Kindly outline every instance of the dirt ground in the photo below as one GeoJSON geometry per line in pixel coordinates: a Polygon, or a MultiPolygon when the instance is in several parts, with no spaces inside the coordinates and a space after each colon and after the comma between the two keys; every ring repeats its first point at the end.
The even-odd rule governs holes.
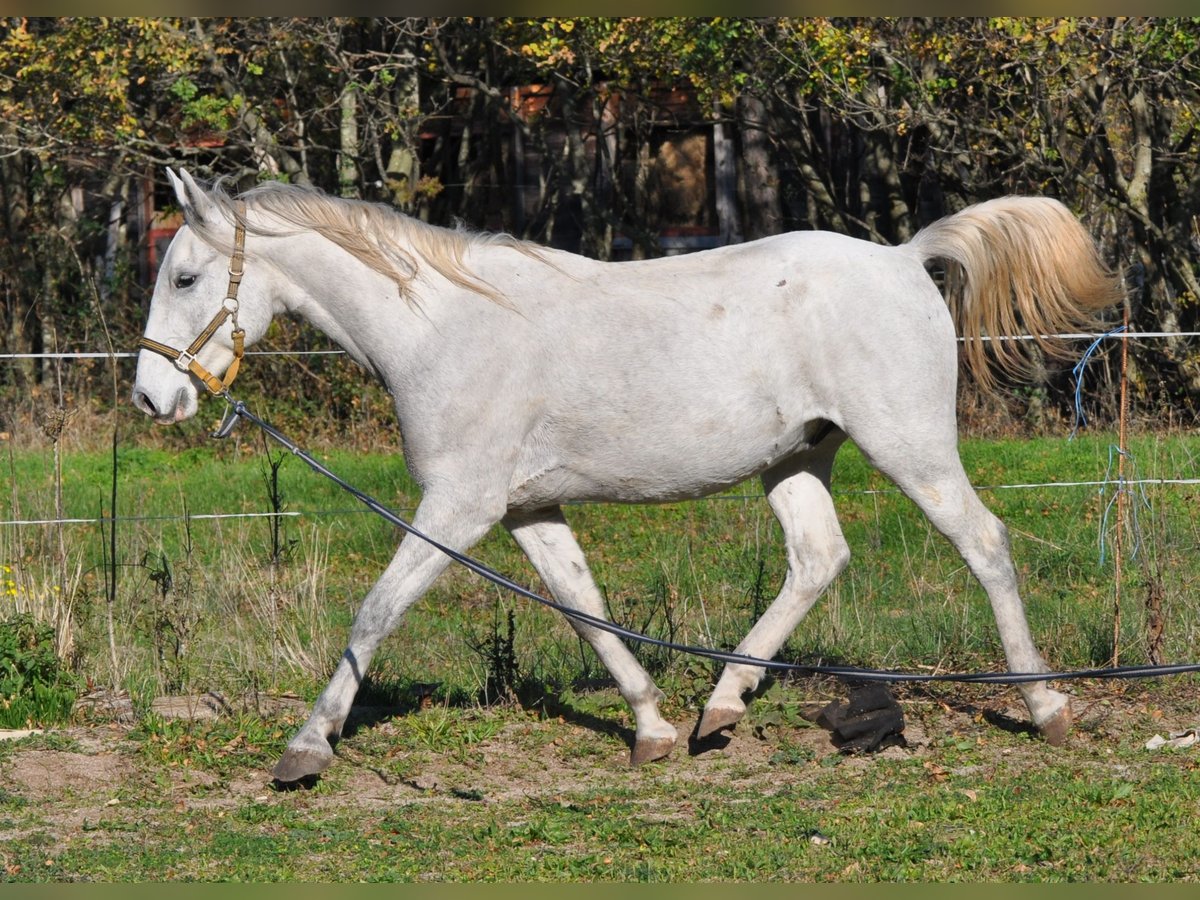
{"type": "MultiPolygon", "coordinates": [[[[376,709],[356,712],[366,722],[339,745],[326,790],[312,793],[314,805],[338,808],[471,798],[495,800],[554,796],[629,782],[627,732],[617,726],[599,734],[593,722],[533,718],[508,725],[474,747],[470,761],[455,753],[421,752],[418,770],[402,776],[389,773],[384,763],[390,736],[401,734],[407,720],[376,709]]],[[[204,767],[179,763],[162,766],[148,764],[131,735],[135,725],[119,716],[107,723],[63,728],[9,747],[0,758],[0,797],[5,793],[36,801],[64,830],[73,830],[137,798],[165,791],[184,805],[235,809],[250,800],[268,802],[279,796],[267,767],[236,769],[223,777],[204,767]]],[[[1011,704],[1016,695],[970,701],[912,694],[899,700],[904,716],[903,741],[878,752],[849,755],[841,765],[872,766],[880,759],[929,759],[940,742],[953,737],[979,738],[978,753],[1008,756],[1058,752],[1039,741],[993,741],[987,735],[1027,729],[1024,708],[1011,704]]],[[[734,733],[699,744],[683,739],[694,729],[695,719],[676,721],[682,739],[667,762],[657,763],[677,779],[771,785],[780,773],[770,761],[783,744],[815,761],[841,752],[828,728],[791,723],[757,730],[743,722],[734,733]]],[[[1074,702],[1073,746],[1141,747],[1156,734],[1164,738],[1200,724],[1200,703],[1186,690],[1171,705],[1163,704],[1164,692],[1129,692],[1104,686],[1079,692],[1074,702]]],[[[225,714],[211,699],[191,697],[160,700],[159,712],[181,718],[205,718],[225,714]]],[[[304,704],[292,698],[281,698],[276,704],[303,714],[304,704]]],[[[804,766],[789,769],[789,778],[803,778],[804,766]]],[[[22,734],[0,732],[0,739],[21,740],[22,734]]]]}

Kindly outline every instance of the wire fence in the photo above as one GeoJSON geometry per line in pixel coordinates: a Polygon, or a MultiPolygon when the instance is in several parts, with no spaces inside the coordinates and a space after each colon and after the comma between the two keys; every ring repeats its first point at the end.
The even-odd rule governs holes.
{"type": "MultiPolygon", "coordinates": [[[[96,359],[123,359],[136,358],[140,351],[121,351],[117,352],[97,351],[79,351],[75,352],[57,352],[0,354],[0,360],[39,360],[96,359]]],[[[245,356],[312,356],[345,355],[345,351],[340,349],[327,349],[323,350],[245,350],[245,356]]]]}
{"type": "MultiPolygon", "coordinates": [[[[1100,489],[1116,487],[1121,489],[1200,485],[1200,478],[1185,477],[1132,479],[1107,477],[1099,480],[1086,480],[975,485],[975,490],[982,492],[1024,490],[1048,490],[1090,487],[1100,489]]],[[[368,511],[362,508],[338,508],[261,512],[221,512],[142,516],[116,516],[118,522],[155,521],[214,521],[244,519],[315,518],[362,514],[368,511]]],[[[1081,365],[1101,341],[1112,339],[1122,340],[1200,337],[1198,331],[1142,332],[1116,329],[1101,333],[1059,333],[1039,337],[1063,340],[1086,340],[1092,344],[1081,365]]],[[[57,360],[111,358],[125,359],[138,357],[139,352],[66,351],[59,352],[0,354],[0,360],[57,360]]],[[[0,527],[24,527],[109,524],[115,520],[110,516],[43,518],[0,520],[0,527]]],[[[249,350],[246,356],[289,357],[346,355],[344,350],[335,348],[298,350],[249,350]]],[[[764,494],[726,494],[701,498],[688,502],[722,502],[763,500],[764,494]]],[[[842,495],[892,495],[901,493],[895,488],[833,491],[842,495]]],[[[1038,336],[1027,334],[982,339],[1004,341],[1037,341],[1038,336]]],[[[1083,375],[1077,366],[1077,378],[1083,375]]],[[[585,502],[569,505],[589,505],[585,502]]]]}
{"type": "MultiPolygon", "coordinates": [[[[141,515],[118,515],[115,519],[118,523],[127,522],[215,521],[245,519],[322,518],[363,514],[370,511],[360,507],[292,510],[264,512],[226,512],[141,515]]],[[[975,490],[979,492],[1084,488],[1091,487],[1099,489],[1117,488],[1128,489],[1151,487],[1200,486],[1200,477],[1194,478],[1157,478],[1090,480],[1056,482],[975,485],[975,490]]],[[[0,520],[0,527],[27,527],[69,525],[109,525],[115,520],[112,516],[44,518],[0,520]]],[[[743,502],[766,501],[763,493],[745,494],[725,494],[682,501],[687,503],[708,502],[743,502]]],[[[893,496],[903,494],[898,488],[839,490],[835,488],[833,494],[839,496],[893,496]]],[[[567,501],[564,506],[604,505],[599,501],[567,501]]],[[[416,507],[398,507],[397,512],[412,513],[416,507]]]]}
{"type": "MultiPolygon", "coordinates": [[[[1003,342],[1014,341],[1023,342],[1052,339],[1056,340],[1093,341],[1100,339],[1134,340],[1143,339],[1200,338],[1200,331],[1164,331],[1142,332],[1125,330],[1095,333],[1077,332],[1042,335],[982,336],[981,340],[1003,342]]],[[[20,353],[0,353],[0,360],[59,360],[82,359],[135,359],[141,351],[63,351],[59,352],[20,353]]],[[[316,356],[345,355],[345,351],[337,348],[324,349],[296,350],[247,350],[244,355],[269,357],[276,356],[316,356]]],[[[964,342],[966,338],[958,337],[959,342],[964,342]]]]}

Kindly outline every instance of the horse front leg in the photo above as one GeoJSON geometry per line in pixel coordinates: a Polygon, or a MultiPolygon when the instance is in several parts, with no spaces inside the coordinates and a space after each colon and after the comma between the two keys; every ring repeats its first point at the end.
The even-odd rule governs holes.
{"type": "MultiPolygon", "coordinates": [[[[783,530],[789,570],[778,596],[737,647],[738,654],[766,659],[774,657],[796,627],[849,561],[850,551],[842,533],[830,491],[830,477],[839,439],[821,450],[786,462],[761,477],[770,505],[783,530]]],[[[747,710],[743,696],[757,688],[765,668],[733,663],[725,668],[697,724],[695,738],[702,739],[724,729],[733,728],[747,710]]]]}
{"type": "MultiPolygon", "coordinates": [[[[564,606],[600,618],[604,616],[603,598],[591,575],[584,555],[558,507],[530,513],[508,515],[504,523],[557,601],[564,606]]],[[[636,733],[630,759],[632,766],[666,757],[676,744],[677,730],[659,714],[658,705],[663,695],[629,649],[613,634],[570,619],[571,625],[591,646],[614,679],[622,696],[635,713],[636,733]]]]}
{"type": "MultiPolygon", "coordinates": [[[[372,657],[378,646],[397,625],[403,614],[432,584],[448,565],[449,557],[420,538],[407,535],[386,570],[367,595],[354,621],[349,642],[330,681],[316,702],[309,718],[292,740],[271,773],[280,782],[293,782],[321,773],[333,760],[332,741],[339,736],[372,657]]],[[[485,510],[477,502],[469,509],[458,503],[427,495],[419,507],[413,523],[417,529],[458,552],[465,552],[502,518],[503,509],[485,510]]]]}

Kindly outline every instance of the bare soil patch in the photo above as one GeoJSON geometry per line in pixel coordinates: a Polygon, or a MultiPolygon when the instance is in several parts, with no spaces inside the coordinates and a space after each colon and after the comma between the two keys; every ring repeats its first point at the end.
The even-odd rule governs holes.
{"type": "MultiPolygon", "coordinates": [[[[731,734],[689,748],[685,738],[695,726],[694,717],[677,721],[682,741],[670,758],[635,771],[627,767],[628,748],[619,737],[561,719],[529,720],[507,726],[466,753],[410,752],[412,764],[397,775],[388,739],[408,728],[406,716],[387,718],[376,710],[368,724],[342,742],[324,789],[312,793],[313,804],[328,807],[407,803],[486,801],[563,795],[629,784],[631,778],[677,779],[683,782],[714,782],[772,791],[782,776],[776,757],[783,746],[811,761],[786,767],[786,779],[793,784],[829,756],[840,755],[829,731],[821,727],[788,725],[759,730],[741,725],[731,734]]],[[[172,763],[164,766],[146,759],[130,736],[134,727],[127,720],[61,729],[17,743],[0,762],[0,790],[34,802],[90,808],[109,803],[109,813],[140,796],[165,790],[182,804],[224,807],[279,797],[267,768],[252,767],[223,777],[201,766],[172,763]]],[[[1058,751],[1037,740],[1014,742],[994,739],[1003,731],[1027,731],[1023,709],[1002,700],[952,703],[938,697],[912,696],[900,701],[905,715],[904,745],[844,758],[848,771],[869,767],[884,759],[925,759],[937,743],[954,738],[975,740],[982,766],[1024,755],[1031,761],[1058,751]]],[[[1197,701],[1183,696],[1165,708],[1161,694],[1100,690],[1076,699],[1072,747],[1139,747],[1150,737],[1197,725],[1197,701]]],[[[212,716],[212,706],[194,698],[176,699],[160,707],[212,716]]],[[[64,826],[76,825],[78,816],[63,816],[64,826]]]]}

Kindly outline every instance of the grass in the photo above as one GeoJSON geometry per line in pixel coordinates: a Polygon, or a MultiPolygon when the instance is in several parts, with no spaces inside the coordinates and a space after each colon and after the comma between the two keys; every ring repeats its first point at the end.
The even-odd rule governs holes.
{"type": "MultiPolygon", "coordinates": [[[[929,735],[921,751],[873,758],[845,757],[819,749],[790,725],[773,726],[762,739],[742,735],[750,750],[729,759],[681,756],[636,770],[625,769],[605,737],[583,732],[569,721],[514,707],[426,712],[354,732],[341,744],[337,767],[312,791],[278,791],[253,774],[277,750],[288,722],[240,718],[181,726],[150,720],[113,747],[128,762],[121,784],[30,800],[18,792],[0,792],[1,880],[465,881],[1190,881],[1198,878],[1190,825],[1200,790],[1196,760],[1187,754],[1147,755],[1129,736],[1084,735],[1068,750],[1052,753],[1027,735],[968,722],[946,727],[937,706],[908,706],[906,711],[929,735]],[[420,780],[431,768],[442,773],[442,783],[420,780]],[[472,740],[461,736],[472,723],[480,727],[472,740]]],[[[87,756],[88,749],[47,734],[0,750],[0,763],[36,753],[87,756]]]]}
{"type": "MultiPolygon", "coordinates": [[[[75,666],[91,683],[116,685],[139,695],[208,690],[290,690],[311,698],[336,659],[357,603],[394,552],[396,531],[297,461],[244,436],[241,443],[206,442],[182,451],[131,445],[119,451],[115,568],[105,523],[64,525],[61,544],[52,526],[0,527],[0,557],[18,594],[0,600],[52,620],[56,609],[35,599],[52,597],[69,616],[67,637],[75,666]],[[287,518],[209,519],[205,515],[274,510],[297,514],[287,518]]],[[[849,446],[840,455],[834,481],[840,518],[855,558],[784,649],[789,658],[899,667],[994,668],[1003,662],[986,599],[949,544],[849,446]]],[[[732,647],[771,600],[786,571],[779,529],[753,483],[711,500],[654,507],[578,506],[567,510],[616,621],[679,642],[732,647]]],[[[1087,434],[1075,440],[964,440],[963,461],[987,503],[1009,526],[1031,625],[1047,658],[1057,667],[1104,665],[1112,656],[1114,488],[992,489],[1006,483],[1103,480],[1110,465],[1110,436],[1087,434]]],[[[560,689],[604,675],[561,618],[507,595],[462,570],[451,570],[411,612],[384,650],[377,669],[403,681],[437,681],[444,696],[473,697],[497,678],[560,689]],[[503,658],[513,671],[493,672],[503,658]]],[[[1145,598],[1157,590],[1166,623],[1161,654],[1169,660],[1195,656],[1197,617],[1188,601],[1197,579],[1193,486],[1149,486],[1131,495],[1139,518],[1126,531],[1120,648],[1123,661],[1143,661],[1147,654],[1145,598]]],[[[362,454],[324,448],[318,455],[332,469],[405,514],[420,498],[397,452],[362,454]]],[[[11,486],[0,494],[0,518],[48,518],[55,472],[46,452],[10,453],[11,486]]],[[[111,472],[109,453],[72,452],[62,458],[62,501],[69,517],[94,518],[106,509],[111,472]]],[[[1195,475],[1196,457],[1186,436],[1143,435],[1131,444],[1137,475],[1152,478],[1195,475]]],[[[690,702],[711,684],[711,666],[640,646],[642,662],[690,702]]],[[[541,591],[541,584],[508,536],[498,529],[476,548],[481,559],[541,591]]]]}
{"type": "MultiPolygon", "coordinates": [[[[625,765],[632,719],[597,662],[561,618],[454,568],[414,607],[377,656],[334,765],[311,791],[277,791],[266,774],[304,713],[240,713],[209,722],[172,722],[150,711],[159,694],[210,691],[316,696],[342,648],[357,604],[394,552],[396,533],[291,457],[279,458],[244,431],[240,442],[166,449],[130,435],[119,449],[115,567],[109,525],[0,526],[6,609],[50,622],[60,653],[82,686],[116,688],[130,694],[138,720],[134,726],[57,731],[0,747],[0,880],[114,880],[685,881],[1192,880],[1199,877],[1188,827],[1200,790],[1196,762],[1186,753],[1150,755],[1141,746],[1147,736],[1196,721],[1193,680],[1080,687],[1089,713],[1070,748],[1052,753],[1020,728],[998,728],[986,716],[1017,699],[1011,691],[957,686],[903,692],[906,718],[927,735],[918,750],[867,759],[842,757],[815,738],[804,714],[808,701],[830,699],[830,685],[784,679],[767,682],[726,753],[686,754],[631,772],[625,765]],[[27,759],[39,773],[65,767],[61,789],[31,787],[17,779],[27,759]],[[299,514],[279,519],[208,519],[203,514],[273,510],[299,514]],[[1110,693],[1124,717],[1111,728],[1097,711],[1110,693]],[[73,770],[108,773],[95,785],[73,770]]],[[[836,502],[855,559],[786,645],[785,657],[917,669],[997,669],[1004,664],[988,603],[960,560],[913,506],[847,447],[835,471],[836,502]]],[[[771,600],[785,573],[780,532],[754,484],[710,500],[654,507],[576,506],[566,510],[616,620],[658,636],[731,648],[771,600]]],[[[1113,438],[1087,433],[1075,440],[964,440],[961,455],[984,500],[1008,524],[1034,636],[1053,666],[1105,665],[1113,652],[1113,487],[1005,490],[997,484],[1104,480],[1113,438]]],[[[1172,662],[1199,658],[1194,486],[1149,485],[1130,495],[1139,516],[1125,532],[1120,647],[1123,662],[1141,662],[1151,649],[1145,600],[1158,597],[1165,623],[1161,653],[1172,662]]],[[[357,453],[322,446],[322,462],[398,510],[412,510],[419,497],[396,451],[357,453]]],[[[0,518],[44,518],[54,508],[55,468],[48,449],[9,452],[0,518]]],[[[665,692],[664,714],[684,723],[709,696],[717,669],[706,662],[640,646],[636,651],[665,692]]],[[[61,454],[63,507],[69,516],[94,519],[111,505],[109,453],[74,450],[61,454]]],[[[1130,442],[1137,476],[1194,478],[1198,463],[1191,436],[1145,434],[1130,442]]],[[[509,537],[498,529],[478,545],[477,556],[537,590],[543,588],[509,537]]]]}
{"type": "Polygon", "coordinates": [[[66,722],[70,719],[76,696],[75,681],[56,652],[54,631],[50,625],[36,621],[30,614],[23,612],[0,621],[0,728],[21,729],[34,724],[66,722]]]}

